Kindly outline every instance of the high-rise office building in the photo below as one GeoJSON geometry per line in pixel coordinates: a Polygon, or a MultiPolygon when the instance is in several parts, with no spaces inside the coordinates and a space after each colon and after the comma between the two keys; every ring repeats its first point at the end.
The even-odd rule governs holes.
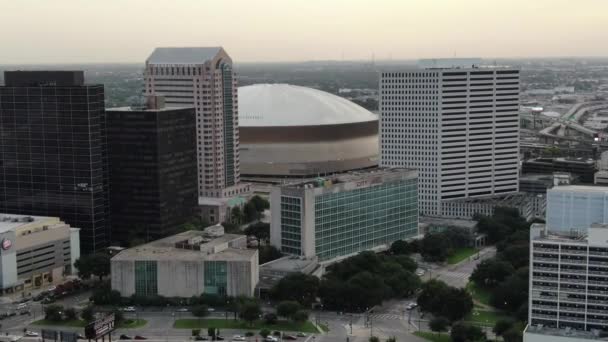
{"type": "Polygon", "coordinates": [[[191,220],[198,204],[196,155],[196,121],[194,108],[163,108],[162,100],[150,97],[146,107],[131,107],[107,109],[108,155],[110,170],[110,206],[112,214],[112,240],[127,243],[134,239],[149,241],[177,233],[179,226],[191,220]]]}
{"type": "Polygon", "coordinates": [[[569,342],[600,339],[608,330],[608,225],[592,225],[584,235],[553,235],[544,224],[532,224],[530,235],[530,277],[528,325],[524,334],[524,341],[533,342],[558,341],[569,342]]]}
{"type": "Polygon", "coordinates": [[[103,85],[85,85],[83,71],[15,71],[5,73],[5,86],[0,86],[0,212],[17,214],[58,217],[71,226],[80,228],[81,247],[82,253],[90,253],[105,247],[109,244],[108,221],[108,176],[103,85]]]}
{"type": "Polygon", "coordinates": [[[391,242],[412,238],[418,235],[417,171],[413,170],[393,169],[385,169],[366,172],[357,172],[273,187],[271,194],[271,243],[284,253],[310,258],[317,257],[321,262],[354,254],[363,251],[390,247],[391,242]]]}
{"type": "Polygon", "coordinates": [[[416,68],[381,73],[380,86],[380,136],[381,166],[412,168],[419,170],[419,199],[421,215],[441,216],[449,210],[442,203],[467,198],[513,193],[518,191],[519,133],[519,119],[518,115],[520,86],[518,70],[505,67],[478,67],[466,61],[427,63],[416,68]]]}
{"type": "Polygon", "coordinates": [[[198,160],[198,192],[200,197],[213,198],[224,198],[238,195],[247,191],[248,187],[240,184],[237,83],[230,56],[220,47],[203,47],[199,48],[156,48],[146,62],[145,75],[145,94],[164,96],[168,107],[176,107],[193,106],[196,111],[197,154],[198,160]]]}

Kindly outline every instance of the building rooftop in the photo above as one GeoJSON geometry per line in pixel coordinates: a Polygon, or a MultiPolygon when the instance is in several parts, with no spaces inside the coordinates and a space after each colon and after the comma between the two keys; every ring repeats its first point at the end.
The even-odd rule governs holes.
{"type": "Polygon", "coordinates": [[[540,325],[534,326],[527,325],[524,331],[525,334],[535,334],[551,336],[572,338],[572,340],[581,341],[585,339],[594,340],[606,340],[606,336],[602,336],[599,331],[592,331],[576,330],[568,328],[554,328],[540,325]]]}
{"type": "Polygon", "coordinates": [[[147,60],[147,64],[202,64],[212,59],[221,51],[222,47],[161,47],[154,50],[147,60]]]}
{"type": "Polygon", "coordinates": [[[176,259],[183,260],[248,260],[258,252],[256,250],[227,247],[215,252],[215,248],[241,239],[245,239],[245,235],[227,234],[217,238],[211,239],[204,237],[204,232],[191,230],[177,234],[124,250],[118,253],[113,259],[118,260],[130,260],[134,259],[143,260],[172,260],[176,259]]]}
{"type": "Polygon", "coordinates": [[[21,215],[0,213],[0,233],[3,233],[20,228],[20,227],[28,225],[41,223],[47,221],[51,224],[60,222],[59,218],[55,217],[34,216],[30,215],[21,215]]]}
{"type": "Polygon", "coordinates": [[[311,126],[345,124],[374,121],[378,121],[378,116],[364,108],[344,98],[317,89],[287,84],[257,84],[239,87],[238,91],[239,101],[239,127],[311,126]]]}
{"type": "Polygon", "coordinates": [[[571,243],[594,246],[599,246],[603,247],[608,246],[608,224],[593,224],[588,228],[583,230],[579,229],[574,229],[569,231],[559,232],[552,231],[547,228],[546,224],[540,223],[533,223],[530,230],[531,234],[531,240],[536,240],[560,242],[571,243]]]}
{"type": "Polygon", "coordinates": [[[282,272],[301,272],[312,265],[315,265],[319,262],[315,259],[302,258],[295,256],[286,256],[260,265],[261,269],[282,272]]]}
{"type": "Polygon", "coordinates": [[[577,192],[585,193],[587,192],[604,193],[608,192],[608,186],[596,185],[562,185],[553,188],[549,191],[554,192],[564,191],[577,192]]]}
{"type": "Polygon", "coordinates": [[[290,188],[320,188],[324,187],[327,188],[336,184],[363,181],[367,182],[371,178],[375,179],[369,182],[375,183],[376,179],[380,180],[384,177],[399,176],[405,174],[413,176],[417,175],[417,171],[413,169],[397,168],[375,168],[370,170],[356,171],[350,171],[346,173],[336,174],[323,177],[319,177],[315,179],[300,180],[285,184],[282,186],[290,188]]]}

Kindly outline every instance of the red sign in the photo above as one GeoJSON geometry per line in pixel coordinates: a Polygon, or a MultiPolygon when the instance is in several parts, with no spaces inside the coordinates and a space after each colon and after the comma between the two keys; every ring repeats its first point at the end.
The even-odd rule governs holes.
{"type": "Polygon", "coordinates": [[[1,245],[3,250],[8,250],[12,245],[12,241],[8,239],[4,238],[6,239],[3,239],[1,245]]]}

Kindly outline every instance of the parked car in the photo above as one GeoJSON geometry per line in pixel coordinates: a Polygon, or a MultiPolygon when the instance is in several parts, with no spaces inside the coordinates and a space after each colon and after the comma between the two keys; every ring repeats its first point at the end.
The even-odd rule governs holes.
{"type": "Polygon", "coordinates": [[[406,306],[406,310],[411,310],[415,309],[418,305],[419,304],[411,302],[406,306]]]}
{"type": "Polygon", "coordinates": [[[40,335],[36,332],[32,331],[26,331],[25,334],[25,336],[30,337],[37,337],[40,335]]]}
{"type": "Polygon", "coordinates": [[[132,340],[132,338],[130,336],[123,334],[121,335],[120,335],[119,339],[122,340],[132,340]]]}
{"type": "Polygon", "coordinates": [[[232,341],[246,341],[246,338],[242,336],[238,335],[234,335],[232,339],[232,341]]]}
{"type": "Polygon", "coordinates": [[[133,338],[136,340],[147,340],[147,338],[143,336],[139,335],[137,335],[133,338]]]}
{"type": "Polygon", "coordinates": [[[83,335],[79,333],[76,335],[77,339],[85,339],[85,335],[84,337],[83,335]]]}
{"type": "Polygon", "coordinates": [[[124,307],[122,310],[122,311],[127,312],[134,312],[136,311],[135,307],[131,306],[127,306],[129,307],[124,307]]]}
{"type": "Polygon", "coordinates": [[[308,335],[302,332],[298,332],[297,335],[299,337],[305,337],[308,335]]]}
{"type": "Polygon", "coordinates": [[[297,337],[293,335],[285,335],[284,334],[283,339],[288,340],[297,340],[297,337]]]}
{"type": "Polygon", "coordinates": [[[183,307],[185,308],[180,308],[175,311],[179,312],[189,312],[189,308],[187,308],[183,307]]]}
{"type": "Polygon", "coordinates": [[[216,340],[222,341],[226,339],[222,336],[219,336],[219,335],[215,337],[215,341],[216,340]]]}
{"type": "Polygon", "coordinates": [[[267,336],[265,339],[266,342],[278,342],[278,339],[276,337],[272,336],[267,336]]]}
{"type": "Polygon", "coordinates": [[[206,310],[209,312],[213,312],[216,310],[214,308],[210,307],[206,310]]]}
{"type": "Polygon", "coordinates": [[[50,304],[55,302],[55,299],[51,297],[45,297],[42,301],[41,303],[44,304],[50,304]]]}

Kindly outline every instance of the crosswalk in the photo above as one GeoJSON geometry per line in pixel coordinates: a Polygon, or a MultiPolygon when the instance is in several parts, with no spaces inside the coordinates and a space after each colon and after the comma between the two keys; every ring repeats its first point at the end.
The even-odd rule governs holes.
{"type": "Polygon", "coordinates": [[[396,320],[405,319],[407,318],[402,315],[386,313],[379,313],[375,314],[372,314],[370,315],[373,321],[375,319],[388,320],[396,320]]]}

